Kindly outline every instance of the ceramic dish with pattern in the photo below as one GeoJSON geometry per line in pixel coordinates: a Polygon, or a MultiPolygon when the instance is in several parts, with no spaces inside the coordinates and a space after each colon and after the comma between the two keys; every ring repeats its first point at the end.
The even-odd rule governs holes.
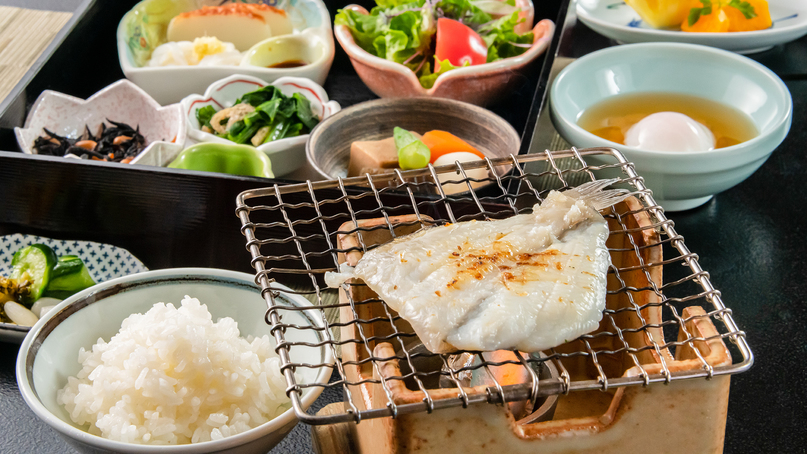
{"type": "MultiPolygon", "coordinates": [[[[58,240],[32,235],[22,234],[0,235],[0,276],[8,276],[11,271],[11,262],[14,255],[18,250],[36,243],[44,244],[52,248],[57,256],[68,255],[75,255],[80,257],[97,284],[119,277],[142,272],[148,270],[142,262],[125,249],[106,244],[88,241],[58,240]]],[[[19,343],[29,331],[30,327],[0,322],[0,341],[19,343]]]]}
{"type": "Polygon", "coordinates": [[[803,0],[769,0],[769,8],[773,25],[769,29],[745,32],[715,33],[700,33],[655,29],[641,20],[640,15],[624,2],[619,0],[578,0],[576,7],[576,14],[582,22],[595,31],[622,44],[646,42],[677,42],[706,45],[745,54],[754,53],[769,49],[775,45],[790,42],[807,34],[807,3],[803,0]]]}
{"type": "Polygon", "coordinates": [[[19,148],[26,154],[37,154],[33,147],[36,139],[44,134],[44,127],[58,135],[76,138],[82,135],[86,126],[93,132],[103,121],[109,126],[109,120],[128,124],[133,128],[137,128],[146,140],[146,147],[130,163],[140,163],[157,148],[184,143],[186,134],[184,119],[177,104],[162,107],[143,90],[128,80],[122,79],[101,90],[85,100],[51,90],[43,91],[30,109],[23,128],[14,127],[19,148]]]}
{"type": "Polygon", "coordinates": [[[284,76],[293,76],[309,78],[319,84],[323,84],[333,61],[335,51],[330,16],[322,0],[243,0],[236,3],[263,3],[285,11],[293,26],[293,34],[274,36],[248,49],[243,49],[244,57],[240,65],[182,66],[147,66],[153,50],[167,41],[166,32],[169,21],[176,15],[209,6],[217,6],[231,2],[218,0],[143,0],[123,17],[117,29],[117,46],[120,65],[126,77],[142,88],[162,104],[174,103],[193,93],[202,93],[212,82],[234,74],[245,74],[270,82],[284,76]],[[269,48],[278,55],[295,54],[307,64],[295,67],[273,67],[255,66],[276,63],[266,52],[269,48]]]}
{"type": "MultiPolygon", "coordinates": [[[[297,77],[284,77],[276,80],[270,84],[258,78],[242,75],[234,75],[217,81],[206,88],[203,95],[193,94],[183,99],[180,104],[187,129],[188,143],[210,142],[231,145],[235,142],[202,131],[196,114],[198,110],[206,106],[212,106],[218,110],[230,107],[245,94],[269,85],[276,86],[286,97],[298,93],[309,100],[313,112],[321,121],[340,111],[341,107],[338,102],[329,100],[328,96],[323,88],[311,80],[297,77]]],[[[302,166],[306,161],[305,146],[309,133],[294,137],[284,138],[259,145],[256,149],[264,153],[270,158],[272,170],[275,176],[281,176],[292,172],[302,166]]]]}
{"type": "MultiPolygon", "coordinates": [[[[64,440],[81,453],[115,453],[188,454],[211,453],[266,454],[289,433],[298,421],[290,402],[282,404],[285,411],[266,422],[246,431],[211,441],[172,445],[138,444],[112,440],[89,433],[86,426],[79,426],[57,400],[57,391],[65,386],[68,377],[74,376],[82,369],[77,359],[80,348],[88,349],[101,338],[108,340],[121,329],[121,322],[132,314],[144,314],[160,301],[180,307],[180,301],[187,295],[206,305],[213,322],[227,316],[236,322],[240,336],[269,336],[271,344],[276,344],[271,328],[265,321],[267,305],[254,281],[254,275],[226,270],[206,268],[173,268],[146,272],[114,279],[91,287],[65,300],[36,324],[20,348],[16,366],[19,389],[25,401],[39,419],[57,431],[64,440]]],[[[300,382],[312,384],[288,392],[300,392],[302,410],[307,409],[322,392],[331,375],[334,358],[325,335],[326,330],[321,311],[300,295],[291,294],[292,290],[274,282],[272,287],[281,290],[274,303],[282,309],[283,321],[301,328],[286,334],[286,340],[296,343],[286,351],[298,363],[318,366],[297,367],[293,372],[300,382]]],[[[166,403],[168,415],[173,410],[181,414],[179,407],[186,403],[179,396],[179,402],[166,403]]],[[[216,379],[226,384],[239,379],[224,373],[226,378],[216,379]]],[[[164,385],[180,396],[187,395],[171,384],[164,385]]],[[[180,372],[178,368],[170,370],[175,378],[180,372]]],[[[264,382],[262,386],[272,392],[273,387],[264,382]]]]}
{"type": "MultiPolygon", "coordinates": [[[[534,6],[531,0],[516,0],[514,5],[521,9],[525,21],[518,25],[516,31],[521,34],[532,30],[534,36],[532,45],[523,54],[487,63],[457,68],[440,75],[429,89],[424,88],[413,71],[402,64],[373,55],[361,48],[355,41],[348,26],[344,25],[335,26],[334,33],[338,41],[350,58],[354,68],[364,83],[378,96],[384,98],[438,97],[453,99],[482,106],[494,103],[512,89],[522,78],[521,73],[546,50],[554,35],[555,25],[550,19],[544,19],[533,25],[534,6]]],[[[344,8],[364,14],[369,14],[366,9],[358,5],[349,5],[344,8]]]]}

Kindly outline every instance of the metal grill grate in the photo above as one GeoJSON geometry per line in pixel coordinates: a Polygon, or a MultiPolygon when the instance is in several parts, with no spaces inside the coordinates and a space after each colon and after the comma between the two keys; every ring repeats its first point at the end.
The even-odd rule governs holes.
{"type": "Polygon", "coordinates": [[[277,342],[290,397],[298,418],[312,425],[397,415],[484,403],[535,402],[543,396],[586,390],[611,388],[741,372],[749,368],[754,359],[745,339],[694,253],[690,252],[632,167],[618,151],[608,148],[558,151],[381,175],[269,187],[240,193],[236,210],[268,309],[266,317],[277,342]],[[324,273],[337,270],[339,263],[399,236],[427,226],[471,220],[499,219],[530,211],[551,189],[563,189],[602,177],[620,177],[619,186],[630,190],[633,197],[604,213],[611,231],[608,244],[613,263],[609,271],[607,305],[598,330],[541,354],[524,352],[434,354],[422,347],[409,325],[362,283],[345,283],[339,291],[324,285],[324,273]],[[275,302],[279,292],[290,292],[274,283],[284,284],[312,300],[322,310],[326,328],[299,326],[282,322],[284,313],[298,309],[275,302]],[[345,399],[345,413],[325,416],[307,414],[301,405],[300,391],[314,386],[342,388],[345,399]],[[337,359],[334,364],[306,364],[295,360],[293,347],[328,347],[337,359]],[[295,370],[329,368],[334,372],[329,384],[301,382],[295,370]],[[317,330],[321,344],[294,342],[294,330],[317,330]],[[512,383],[502,380],[504,368],[516,369],[527,379],[512,383]],[[468,178],[468,172],[487,167],[489,178],[468,178]]]}

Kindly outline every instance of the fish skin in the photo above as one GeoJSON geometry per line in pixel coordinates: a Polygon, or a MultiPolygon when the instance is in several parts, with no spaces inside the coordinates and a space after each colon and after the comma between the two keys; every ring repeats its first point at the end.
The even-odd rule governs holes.
{"type": "Polygon", "coordinates": [[[425,346],[432,352],[446,353],[458,350],[487,351],[510,349],[531,352],[552,348],[596,329],[602,317],[610,258],[605,244],[609,231],[605,219],[587,203],[586,194],[552,191],[541,205],[536,205],[531,213],[493,221],[471,221],[428,228],[400,238],[367,252],[352,270],[329,279],[329,286],[350,277],[360,278],[392,308],[410,323],[425,346]]]}

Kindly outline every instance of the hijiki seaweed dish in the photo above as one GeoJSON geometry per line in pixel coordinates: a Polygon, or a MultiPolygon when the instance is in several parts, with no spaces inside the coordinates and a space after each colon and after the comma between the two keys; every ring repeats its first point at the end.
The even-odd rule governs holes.
{"type": "Polygon", "coordinates": [[[111,126],[107,126],[103,121],[98,128],[96,134],[92,133],[86,124],[84,134],[77,138],[63,137],[43,127],[45,135],[39,137],[35,140],[34,149],[39,155],[64,156],[70,156],[85,159],[128,163],[147,147],[146,138],[139,131],[139,125],[134,128],[125,123],[120,123],[107,119],[111,126]]]}

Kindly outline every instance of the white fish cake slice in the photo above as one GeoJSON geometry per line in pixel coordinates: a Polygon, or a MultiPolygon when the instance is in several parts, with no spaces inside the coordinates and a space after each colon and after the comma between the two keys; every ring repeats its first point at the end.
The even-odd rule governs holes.
{"type": "Polygon", "coordinates": [[[569,191],[550,193],[542,205],[535,205],[533,213],[495,221],[472,221],[424,229],[367,252],[350,272],[325,277],[332,286],[352,277],[360,278],[388,304],[410,323],[428,350],[442,353],[460,350],[492,351],[502,349],[537,351],[554,347],[597,328],[605,305],[606,275],[611,260],[605,245],[608,234],[607,222],[591,205],[590,194],[569,191]]]}

